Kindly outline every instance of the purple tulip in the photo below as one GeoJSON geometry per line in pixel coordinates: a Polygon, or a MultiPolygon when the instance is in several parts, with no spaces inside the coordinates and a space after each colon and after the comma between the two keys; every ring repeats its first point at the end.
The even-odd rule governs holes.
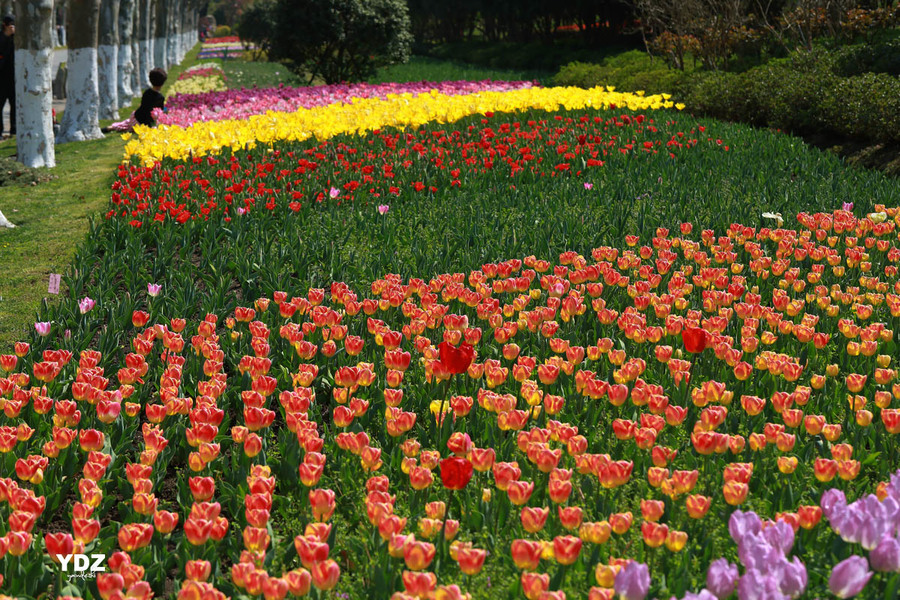
{"type": "Polygon", "coordinates": [[[833,519],[830,519],[832,528],[840,535],[843,540],[849,543],[859,543],[862,538],[862,529],[868,517],[862,509],[855,503],[846,507],[835,515],[833,519]]]}
{"type": "Polygon", "coordinates": [[[783,553],[770,545],[762,535],[746,534],[738,546],[738,555],[742,565],[748,570],[755,569],[764,573],[768,572],[771,565],[780,558],[784,557],[783,553]]]}
{"type": "Polygon", "coordinates": [[[644,600],[649,590],[650,582],[649,570],[646,564],[632,561],[616,574],[614,585],[614,590],[617,596],[622,600],[644,600]]]}
{"type": "Polygon", "coordinates": [[[738,596],[739,600],[789,600],[789,597],[781,592],[779,583],[774,576],[765,574],[755,569],[750,569],[738,580],[738,596]]]}
{"type": "Polygon", "coordinates": [[[852,597],[859,593],[865,586],[873,574],[868,568],[868,562],[863,556],[852,556],[834,566],[828,584],[830,591],[840,598],[844,599],[852,597]]]}
{"type": "Polygon", "coordinates": [[[869,560],[873,570],[883,572],[896,572],[900,571],[900,542],[893,536],[889,535],[884,537],[881,541],[870,553],[869,560]]]}
{"type": "Polygon", "coordinates": [[[808,576],[806,568],[802,561],[798,557],[794,557],[792,562],[788,562],[785,558],[782,564],[780,583],[780,591],[791,598],[797,598],[805,591],[808,581],[808,576]]]}
{"type": "MultiPolygon", "coordinates": [[[[708,590],[704,589],[697,593],[689,592],[688,591],[682,600],[717,600],[717,597],[708,590]]],[[[674,596],[669,600],[677,600],[674,596]]]]}
{"type": "Polygon", "coordinates": [[[770,545],[779,550],[786,556],[790,551],[794,542],[794,532],[791,526],[783,521],[778,521],[768,527],[763,532],[763,536],[770,545]]]}
{"type": "Polygon", "coordinates": [[[852,211],[854,206],[854,203],[850,202],[843,202],[842,206],[842,210],[847,211],[852,211]]]}
{"type": "Polygon", "coordinates": [[[846,497],[842,491],[835,488],[831,488],[823,493],[820,504],[824,514],[829,521],[833,521],[836,514],[847,506],[847,502],[846,497]]]}
{"type": "Polygon", "coordinates": [[[760,533],[762,526],[761,519],[753,512],[744,512],[736,509],[732,514],[729,520],[729,531],[734,541],[740,546],[741,540],[748,534],[756,535],[760,533]]]}
{"type": "Polygon", "coordinates": [[[706,583],[706,588],[720,600],[723,600],[731,595],[734,591],[738,580],[739,574],[738,567],[730,563],[724,558],[719,558],[711,563],[707,574],[706,583]]]}

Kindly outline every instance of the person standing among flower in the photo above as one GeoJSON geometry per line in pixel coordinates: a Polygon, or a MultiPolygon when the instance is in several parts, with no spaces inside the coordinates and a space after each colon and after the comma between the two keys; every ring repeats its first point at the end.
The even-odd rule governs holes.
{"type": "MultiPolygon", "coordinates": [[[[2,20],[2,33],[0,33],[0,113],[8,99],[10,105],[10,136],[16,136],[16,116],[14,60],[14,45],[15,23],[13,16],[6,15],[2,20]]],[[[2,119],[0,119],[0,136],[4,135],[2,119]]]]}

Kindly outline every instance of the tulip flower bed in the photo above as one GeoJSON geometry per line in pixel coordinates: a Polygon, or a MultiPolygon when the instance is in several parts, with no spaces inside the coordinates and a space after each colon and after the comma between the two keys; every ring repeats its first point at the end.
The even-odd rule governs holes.
{"type": "MultiPolygon", "coordinates": [[[[729,152],[729,145],[706,135],[703,125],[680,128],[674,119],[658,125],[651,115],[611,115],[605,118],[584,113],[559,118],[519,121],[484,119],[479,125],[450,131],[430,125],[415,132],[379,131],[365,138],[352,137],[330,140],[302,149],[288,146],[255,160],[250,156],[232,156],[194,161],[203,168],[189,170],[156,163],[153,167],[131,166],[119,169],[119,180],[113,184],[113,208],[105,217],[123,217],[134,227],[171,220],[181,223],[196,219],[208,220],[214,213],[224,213],[226,221],[252,210],[315,210],[321,202],[390,203],[408,189],[415,197],[432,196],[445,190],[505,182],[527,185],[542,177],[591,177],[611,159],[621,168],[620,157],[662,154],[675,161],[682,152],[729,152]],[[173,202],[168,189],[180,189],[180,199],[173,202]],[[253,180],[244,177],[253,172],[253,180]]],[[[594,187],[585,183],[583,196],[594,187]]]]}
{"type": "Polygon", "coordinates": [[[170,97],[169,102],[183,96],[225,91],[225,77],[221,66],[215,63],[201,63],[183,72],[169,90],[170,97]]]}
{"type": "Polygon", "coordinates": [[[65,280],[65,300],[42,310],[30,339],[0,352],[0,449],[5,466],[0,491],[9,528],[0,540],[0,593],[33,597],[48,592],[86,598],[413,598],[702,598],[893,597],[898,590],[900,502],[897,342],[900,309],[898,188],[880,175],[847,169],[779,134],[693,118],[668,108],[668,100],[594,91],[515,89],[503,92],[403,94],[299,110],[300,118],[281,115],[142,131],[113,185],[110,209],[94,225],[65,280]],[[101,554],[104,572],[73,579],[72,554],[101,554]]]}
{"type": "Polygon", "coordinates": [[[390,95],[385,99],[376,98],[354,99],[348,104],[339,102],[288,113],[268,113],[264,115],[253,115],[246,119],[195,123],[189,127],[166,126],[153,128],[136,127],[138,138],[126,143],[126,159],[136,158],[149,166],[165,157],[181,159],[215,153],[224,148],[251,148],[257,145],[285,141],[300,141],[313,137],[322,140],[341,134],[360,134],[387,127],[415,127],[431,122],[451,123],[473,114],[535,110],[569,110],[617,107],[632,110],[654,110],[674,107],[667,95],[647,96],[616,92],[601,88],[586,90],[574,88],[529,88],[496,92],[488,91],[459,95],[450,95],[434,92],[414,96],[410,94],[390,95]]]}
{"type": "Polygon", "coordinates": [[[469,81],[419,82],[399,84],[391,83],[373,85],[367,84],[342,84],[300,87],[254,88],[195,94],[181,94],[167,99],[167,112],[159,115],[159,124],[187,127],[199,121],[241,120],[254,115],[262,115],[268,112],[293,112],[300,108],[312,108],[338,103],[351,103],[354,98],[376,98],[385,99],[388,95],[407,94],[417,95],[429,93],[433,90],[446,95],[457,95],[488,91],[500,91],[531,88],[534,82],[518,81],[469,81]]]}
{"type": "MultiPolygon", "coordinates": [[[[41,338],[2,357],[6,426],[0,433],[10,474],[0,487],[11,508],[6,585],[23,594],[62,571],[49,557],[83,551],[108,555],[111,572],[98,575],[95,584],[106,597],[118,590],[142,598],[170,575],[185,599],[196,591],[274,597],[337,589],[356,597],[465,597],[553,597],[640,598],[709,588],[719,598],[760,585],[789,597],[815,593],[897,589],[898,554],[887,549],[900,517],[895,435],[900,432],[894,327],[900,317],[896,208],[879,207],[866,218],[845,210],[799,215],[794,227],[762,228],[733,224],[724,231],[696,230],[689,222],[582,253],[568,250],[551,261],[528,256],[425,279],[388,275],[356,290],[341,282],[306,290],[278,290],[244,302],[229,313],[196,319],[161,312],[155,303],[166,288],[154,285],[121,332],[125,347],[106,351],[57,349],[41,338]],[[54,532],[34,524],[37,518],[64,524],[54,532]],[[878,493],[849,507],[846,498],[878,493]]],[[[89,320],[100,307],[86,298],[78,311],[89,320]]]]}
{"type": "Polygon", "coordinates": [[[202,43],[198,57],[200,60],[212,58],[223,59],[235,59],[240,57],[246,49],[253,46],[243,44],[237,36],[228,36],[219,38],[209,38],[202,43]]]}

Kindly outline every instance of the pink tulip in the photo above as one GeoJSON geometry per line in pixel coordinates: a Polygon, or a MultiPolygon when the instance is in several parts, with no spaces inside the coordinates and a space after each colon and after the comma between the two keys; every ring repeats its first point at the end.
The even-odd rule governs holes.
{"type": "Polygon", "coordinates": [[[89,297],[86,297],[79,301],[79,308],[81,315],[85,314],[90,311],[95,307],[96,303],[94,300],[89,297]]]}
{"type": "Polygon", "coordinates": [[[852,556],[837,564],[833,569],[828,583],[830,591],[840,598],[844,599],[852,597],[861,592],[873,574],[865,558],[860,556],[852,556]]]}
{"type": "Polygon", "coordinates": [[[34,325],[36,331],[40,336],[44,337],[50,334],[51,324],[50,322],[36,322],[34,325]]]}

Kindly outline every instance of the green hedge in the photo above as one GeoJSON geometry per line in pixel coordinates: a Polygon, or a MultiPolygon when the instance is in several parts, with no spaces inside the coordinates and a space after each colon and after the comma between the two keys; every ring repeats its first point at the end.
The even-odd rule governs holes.
{"type": "Polygon", "coordinates": [[[821,133],[866,140],[890,142],[900,141],[900,79],[887,73],[868,72],[845,77],[835,72],[838,64],[834,56],[814,52],[770,63],[739,74],[707,74],[695,79],[685,100],[689,108],[711,116],[803,133],[821,133]]]}
{"type": "Polygon", "coordinates": [[[602,84],[629,91],[643,89],[649,93],[670,92],[690,110],[723,119],[777,128],[798,133],[816,133],[881,142],[899,142],[900,135],[900,80],[895,73],[900,72],[900,40],[880,44],[852,46],[829,50],[822,48],[792,53],[788,58],[772,60],[765,64],[740,73],[681,72],[667,69],[660,60],[651,60],[640,52],[629,52],[598,64],[570,63],[554,77],[555,84],[587,87],[602,84]]]}
{"type": "Polygon", "coordinates": [[[660,93],[678,93],[689,79],[691,71],[684,72],[670,69],[661,58],[653,58],[643,51],[631,50],[605,59],[598,64],[581,62],[572,62],[562,68],[553,79],[553,84],[563,86],[592,87],[599,85],[606,85],[629,91],[643,90],[649,94],[660,93]]]}

